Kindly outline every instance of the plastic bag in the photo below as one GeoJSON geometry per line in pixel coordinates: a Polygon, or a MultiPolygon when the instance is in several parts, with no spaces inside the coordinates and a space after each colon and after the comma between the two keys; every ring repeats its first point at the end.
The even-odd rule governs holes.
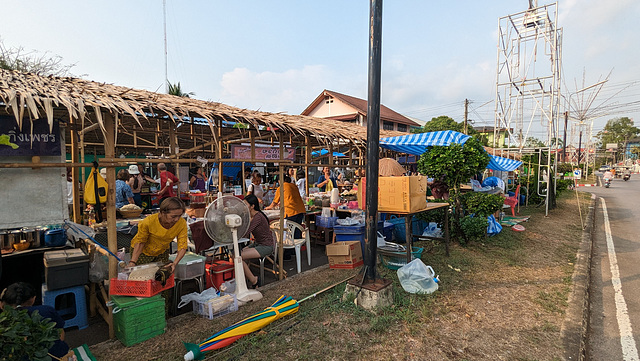
{"type": "Polygon", "coordinates": [[[89,264],[89,281],[93,283],[101,283],[103,280],[108,279],[109,274],[109,270],[108,257],[98,252],[94,252],[92,259],[89,264]]]}
{"type": "Polygon", "coordinates": [[[387,244],[386,243],[384,236],[379,232],[377,232],[377,247],[383,247],[387,244]]]}
{"type": "Polygon", "coordinates": [[[426,228],[424,230],[422,234],[423,236],[432,237],[442,237],[442,232],[441,228],[439,228],[436,222],[430,222],[426,228]]]}
{"type": "Polygon", "coordinates": [[[435,292],[438,288],[438,284],[434,281],[435,273],[431,267],[432,266],[427,266],[418,258],[397,269],[398,278],[404,290],[409,293],[428,294],[435,292]]]}
{"type": "Polygon", "coordinates": [[[178,309],[183,307],[192,301],[196,301],[200,303],[204,303],[211,299],[219,297],[218,291],[213,287],[212,287],[205,290],[201,293],[195,292],[182,296],[179,304],[178,305],[178,309]]]}
{"type": "Polygon", "coordinates": [[[498,222],[493,214],[488,217],[488,221],[487,234],[490,236],[496,235],[502,231],[502,225],[498,222]]]}

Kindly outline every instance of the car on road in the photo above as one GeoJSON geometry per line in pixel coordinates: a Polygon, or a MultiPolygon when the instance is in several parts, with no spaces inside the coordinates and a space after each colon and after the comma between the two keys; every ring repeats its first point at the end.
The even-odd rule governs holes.
{"type": "Polygon", "coordinates": [[[607,170],[611,170],[611,166],[607,165],[602,165],[598,170],[601,172],[606,172],[607,170]]]}

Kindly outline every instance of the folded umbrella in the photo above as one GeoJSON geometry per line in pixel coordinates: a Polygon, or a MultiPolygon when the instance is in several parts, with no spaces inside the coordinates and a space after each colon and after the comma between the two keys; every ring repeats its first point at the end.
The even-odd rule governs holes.
{"type": "Polygon", "coordinates": [[[184,355],[184,360],[203,360],[205,352],[216,350],[229,345],[246,335],[261,329],[278,319],[290,314],[297,312],[299,308],[299,302],[288,296],[281,296],[275,303],[261,312],[246,318],[220,331],[198,345],[189,343],[183,343],[188,352],[184,355]]]}

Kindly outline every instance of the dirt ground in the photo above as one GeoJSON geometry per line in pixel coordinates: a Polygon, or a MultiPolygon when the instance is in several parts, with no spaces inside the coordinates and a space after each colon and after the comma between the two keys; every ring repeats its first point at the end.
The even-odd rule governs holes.
{"type": "MultiPolygon", "coordinates": [[[[400,285],[395,272],[379,266],[380,276],[393,281],[394,305],[372,312],[364,310],[348,300],[341,301],[344,283],[300,305],[299,312],[280,320],[224,349],[206,354],[207,360],[222,359],[340,360],[562,360],[560,332],[570,288],[574,262],[582,231],[575,193],[566,192],[558,199],[558,207],[545,217],[543,208],[521,208],[520,215],[531,215],[524,232],[516,232],[505,226],[500,235],[464,247],[453,245],[450,257],[444,256],[444,245],[427,243],[419,244],[427,250],[421,257],[424,263],[432,266],[441,279],[439,291],[431,295],[414,295],[406,293],[400,285]]],[[[131,347],[125,347],[116,339],[90,347],[98,360],[181,360],[185,352],[182,342],[198,343],[220,330],[270,305],[282,294],[301,299],[354,274],[357,270],[334,270],[322,267],[262,288],[264,298],[256,303],[243,306],[236,312],[214,320],[210,320],[186,314],[170,319],[165,334],[131,347]]],[[[589,196],[581,193],[582,219],[586,218],[589,196]]]]}

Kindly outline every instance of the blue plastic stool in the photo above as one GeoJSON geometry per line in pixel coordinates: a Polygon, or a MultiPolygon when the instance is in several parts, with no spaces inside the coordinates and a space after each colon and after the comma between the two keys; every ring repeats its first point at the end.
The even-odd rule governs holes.
{"type": "Polygon", "coordinates": [[[65,329],[76,326],[80,329],[84,329],[88,327],[87,309],[85,291],[84,285],[49,291],[47,289],[46,284],[42,284],[42,294],[43,304],[53,307],[65,321],[65,329]],[[74,298],[72,307],[61,309],[56,309],[56,298],[66,294],[73,294],[74,298]],[[71,318],[67,318],[71,315],[71,318]]]}

